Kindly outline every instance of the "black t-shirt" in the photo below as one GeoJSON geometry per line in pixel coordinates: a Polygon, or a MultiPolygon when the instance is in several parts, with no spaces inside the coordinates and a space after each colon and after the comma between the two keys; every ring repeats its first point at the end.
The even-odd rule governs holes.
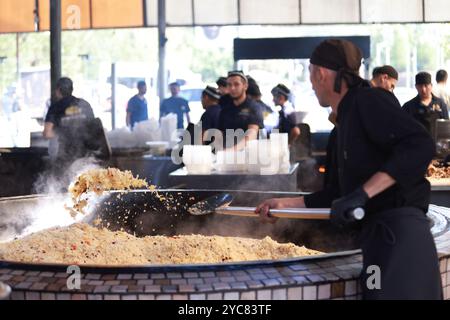
{"type": "Polygon", "coordinates": [[[223,131],[227,129],[240,129],[247,130],[249,125],[256,125],[260,128],[264,128],[262,111],[258,104],[254,101],[247,97],[245,101],[241,105],[237,106],[234,104],[233,100],[230,96],[226,96],[221,98],[220,104],[222,105],[222,109],[220,114],[219,123],[219,128],[223,131]]]}
{"type": "Polygon", "coordinates": [[[336,155],[331,158],[332,166],[331,177],[323,190],[305,197],[306,207],[330,207],[333,200],[350,193],[365,183],[377,172],[385,172],[396,180],[396,184],[368,201],[366,210],[369,214],[389,209],[409,206],[418,208],[425,212],[428,210],[430,194],[430,184],[425,178],[426,170],[434,155],[434,144],[427,131],[411,117],[398,107],[398,100],[390,93],[375,89],[358,87],[349,90],[339,105],[335,140],[334,145],[328,148],[335,149],[336,155]]]}
{"type": "MultiPolygon", "coordinates": [[[[236,106],[230,96],[226,96],[221,99],[222,108],[219,119],[219,128],[224,135],[224,144],[226,139],[226,131],[230,129],[235,130],[242,129],[245,133],[248,129],[249,125],[257,125],[261,130],[264,126],[263,119],[263,115],[261,110],[259,106],[252,100],[248,98],[240,105],[236,106]]],[[[236,143],[240,141],[235,141],[236,143]]]]}
{"type": "Polygon", "coordinates": [[[94,119],[94,114],[90,105],[87,101],[73,96],[68,96],[70,97],[65,97],[51,105],[46,115],[45,122],[49,122],[54,124],[56,128],[58,128],[70,124],[71,120],[84,119],[94,119]]]}
{"type": "Polygon", "coordinates": [[[205,131],[211,129],[219,129],[219,121],[221,109],[221,105],[212,105],[207,108],[203,114],[201,118],[202,128],[205,131]]]}
{"type": "Polygon", "coordinates": [[[433,138],[434,136],[435,126],[436,120],[441,119],[449,119],[449,116],[447,106],[442,99],[438,98],[433,95],[431,103],[427,106],[423,105],[419,96],[417,96],[413,99],[404,104],[403,109],[426,128],[433,138]]]}

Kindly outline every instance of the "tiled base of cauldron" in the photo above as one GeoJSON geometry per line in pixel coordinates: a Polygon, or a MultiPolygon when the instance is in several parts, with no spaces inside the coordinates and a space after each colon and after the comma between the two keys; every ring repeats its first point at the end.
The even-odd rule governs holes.
{"type": "MultiPolygon", "coordinates": [[[[353,300],[361,298],[361,291],[357,280],[362,268],[362,257],[359,253],[348,256],[309,260],[298,262],[290,262],[274,265],[253,266],[224,268],[219,271],[213,271],[200,267],[194,268],[195,272],[165,270],[155,273],[150,268],[148,272],[106,274],[104,269],[101,273],[82,273],[81,290],[73,291],[67,290],[67,273],[32,271],[0,266],[0,280],[10,285],[14,289],[9,299],[16,300],[156,300],[285,300],[305,300],[344,299],[353,300]]],[[[450,300],[450,232],[435,239],[440,257],[440,270],[442,277],[444,299],[450,300]]]]}
{"type": "Polygon", "coordinates": [[[311,262],[289,263],[282,266],[269,266],[245,268],[241,270],[217,271],[116,274],[86,274],[82,276],[81,285],[81,290],[71,291],[67,289],[67,273],[42,272],[11,269],[0,269],[0,280],[8,284],[14,289],[10,298],[14,300],[58,299],[91,300],[103,299],[126,300],[203,300],[207,299],[220,300],[287,300],[358,299],[360,294],[356,279],[361,269],[361,255],[356,254],[345,258],[334,258],[311,262]]]}
{"type": "MultiPolygon", "coordinates": [[[[197,300],[321,300],[326,299],[353,300],[361,298],[359,286],[356,280],[361,269],[361,255],[356,255],[348,258],[327,260],[316,263],[304,263],[281,267],[256,268],[247,270],[169,273],[103,274],[87,274],[83,276],[81,283],[81,290],[71,291],[67,289],[66,284],[68,275],[64,273],[42,272],[5,269],[0,270],[0,280],[9,284],[13,289],[11,300],[197,300]]],[[[441,270],[445,299],[450,299],[450,258],[441,258],[441,270]]]]}

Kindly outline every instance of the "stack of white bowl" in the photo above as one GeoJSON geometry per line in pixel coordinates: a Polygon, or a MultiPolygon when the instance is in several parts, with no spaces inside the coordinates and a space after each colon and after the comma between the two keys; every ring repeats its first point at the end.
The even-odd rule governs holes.
{"type": "Polygon", "coordinates": [[[252,174],[268,175],[281,174],[286,174],[289,172],[290,164],[290,156],[288,144],[288,134],[272,133],[269,140],[264,139],[260,140],[249,141],[246,148],[247,154],[247,164],[248,172],[252,174]]]}
{"type": "Polygon", "coordinates": [[[213,166],[213,157],[212,150],[211,146],[193,145],[185,145],[183,148],[183,162],[185,165],[188,174],[202,175],[206,175],[211,174],[213,166]]]}
{"type": "Polygon", "coordinates": [[[244,149],[244,151],[236,151],[228,150],[226,151],[218,151],[216,154],[216,160],[215,169],[220,173],[247,173],[246,153],[244,149]]]}

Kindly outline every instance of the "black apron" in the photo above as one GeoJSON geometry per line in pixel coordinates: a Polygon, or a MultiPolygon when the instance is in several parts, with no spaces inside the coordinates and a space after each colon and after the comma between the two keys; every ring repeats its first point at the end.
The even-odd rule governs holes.
{"type": "Polygon", "coordinates": [[[430,230],[430,221],[422,211],[416,208],[406,207],[386,211],[371,215],[364,221],[360,240],[363,253],[363,270],[361,276],[361,285],[363,293],[363,299],[368,300],[443,300],[439,262],[434,240],[430,230]],[[370,290],[367,285],[367,279],[371,283],[373,273],[367,273],[369,266],[379,266],[381,273],[381,290],[370,290]]]}

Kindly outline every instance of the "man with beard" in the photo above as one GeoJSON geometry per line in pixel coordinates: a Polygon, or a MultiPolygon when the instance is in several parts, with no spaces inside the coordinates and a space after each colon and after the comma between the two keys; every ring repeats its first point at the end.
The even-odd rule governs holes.
{"type": "Polygon", "coordinates": [[[219,119],[219,128],[223,135],[225,148],[230,149],[241,150],[245,147],[246,141],[258,139],[258,131],[264,127],[263,120],[263,116],[259,106],[247,96],[246,92],[248,88],[248,80],[242,71],[232,71],[228,73],[227,82],[229,94],[221,99],[222,110],[219,119]]]}
{"type": "Polygon", "coordinates": [[[416,88],[418,95],[413,99],[404,104],[403,109],[426,128],[430,134],[434,139],[435,132],[436,120],[441,119],[449,120],[449,116],[447,106],[444,101],[436,97],[432,92],[433,87],[430,74],[426,72],[419,72],[416,76],[416,88]]]}

